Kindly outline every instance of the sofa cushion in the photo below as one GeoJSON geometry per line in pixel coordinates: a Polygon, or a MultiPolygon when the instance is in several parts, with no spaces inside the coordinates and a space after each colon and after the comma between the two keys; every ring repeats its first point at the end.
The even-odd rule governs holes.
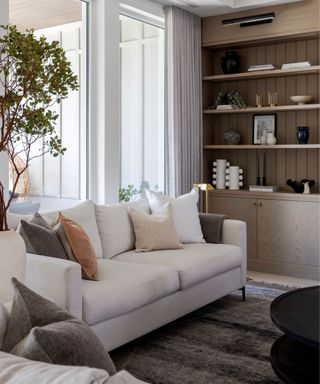
{"type": "Polygon", "coordinates": [[[174,224],[171,203],[166,203],[161,212],[157,213],[149,214],[131,207],[129,210],[133,224],[136,238],[135,247],[136,245],[136,252],[143,252],[164,249],[180,249],[184,246],[179,242],[174,224]]]}
{"type": "Polygon", "coordinates": [[[144,265],[106,259],[108,260],[98,260],[98,281],[92,281],[82,280],[83,309],[83,319],[90,325],[118,316],[136,309],[170,294],[176,292],[179,288],[179,278],[176,270],[168,266],[152,265],[144,265]]]}
{"type": "Polygon", "coordinates": [[[110,374],[116,373],[116,371],[109,355],[97,337],[87,324],[71,315],[69,312],[59,307],[54,303],[44,298],[25,286],[13,277],[12,281],[14,288],[14,298],[4,342],[3,350],[19,356],[54,364],[60,364],[76,366],[87,366],[106,370],[110,374]]]}
{"type": "Polygon", "coordinates": [[[134,231],[128,208],[132,207],[147,213],[150,213],[150,209],[147,200],[143,199],[142,200],[126,203],[111,205],[107,206],[103,205],[95,205],[96,219],[101,240],[104,258],[111,258],[116,255],[133,249],[135,248],[135,238],[134,231]]]}
{"type": "Polygon", "coordinates": [[[94,248],[87,234],[79,224],[72,220],[67,218],[60,212],[58,217],[59,221],[62,225],[72,251],[72,255],[77,262],[81,265],[83,278],[91,280],[95,280],[97,271],[97,260],[94,248]]]}
{"type": "Polygon", "coordinates": [[[178,271],[179,275],[181,289],[187,288],[200,282],[218,275],[234,268],[240,267],[243,259],[241,248],[233,245],[219,244],[198,243],[196,244],[184,244],[185,248],[179,251],[173,250],[164,250],[142,253],[138,253],[131,251],[122,254],[115,257],[116,260],[134,263],[138,263],[167,266],[173,268],[178,271]]]}
{"type": "Polygon", "coordinates": [[[146,190],[146,194],[149,202],[150,207],[153,213],[161,210],[166,203],[170,202],[172,206],[173,216],[176,229],[180,242],[185,243],[205,243],[200,224],[198,208],[199,193],[198,189],[194,189],[189,193],[185,194],[175,198],[163,195],[163,193],[146,190]]]}
{"type": "Polygon", "coordinates": [[[108,379],[109,375],[106,371],[99,369],[84,367],[76,367],[61,365],[55,365],[47,363],[29,360],[24,358],[3,352],[0,352],[0,383],[21,384],[35,384],[39,383],[44,384],[102,384],[109,383],[108,379]]]}
{"type": "Polygon", "coordinates": [[[35,254],[63,259],[67,259],[68,258],[60,241],[56,233],[52,229],[48,229],[45,227],[22,220],[20,221],[17,231],[21,236],[25,242],[26,248],[27,253],[35,254]]]}
{"type": "MultiPolygon", "coordinates": [[[[92,200],[88,200],[72,208],[61,210],[61,213],[66,217],[74,221],[80,225],[87,234],[95,250],[97,258],[102,258],[102,248],[95,216],[94,204],[92,200]]],[[[42,213],[43,218],[51,224],[57,220],[58,215],[59,211],[51,212],[42,213]]]]}

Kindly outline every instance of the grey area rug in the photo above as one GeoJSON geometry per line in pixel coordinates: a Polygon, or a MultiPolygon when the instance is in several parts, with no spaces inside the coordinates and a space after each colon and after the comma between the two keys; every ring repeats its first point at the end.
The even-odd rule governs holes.
{"type": "Polygon", "coordinates": [[[285,291],[268,287],[258,286],[248,283],[247,288],[247,297],[246,302],[242,302],[240,292],[233,293],[116,350],[110,353],[118,370],[125,369],[138,378],[153,384],[251,384],[275,384],[281,383],[274,373],[269,360],[270,349],[273,343],[282,333],[273,324],[270,318],[270,304],[273,299],[285,291]]]}

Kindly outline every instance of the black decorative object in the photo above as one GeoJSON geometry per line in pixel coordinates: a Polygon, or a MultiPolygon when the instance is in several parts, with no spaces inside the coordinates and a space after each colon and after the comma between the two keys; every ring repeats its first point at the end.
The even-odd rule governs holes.
{"type": "Polygon", "coordinates": [[[219,105],[231,105],[237,108],[245,108],[246,104],[242,98],[238,91],[232,90],[231,90],[227,92],[219,92],[218,96],[215,103],[215,108],[219,105]]]}
{"type": "Polygon", "coordinates": [[[287,181],[287,185],[291,187],[296,193],[304,193],[305,183],[309,183],[309,187],[311,188],[314,184],[315,186],[315,180],[303,179],[300,181],[288,179],[287,181]]]}
{"type": "Polygon", "coordinates": [[[296,137],[297,137],[298,144],[307,144],[309,139],[309,127],[297,127],[296,137]]]}
{"type": "Polygon", "coordinates": [[[223,57],[221,59],[221,63],[222,69],[224,74],[230,74],[239,73],[240,69],[240,63],[241,59],[239,54],[235,51],[227,51],[223,57]]]}
{"type": "Polygon", "coordinates": [[[240,144],[241,139],[241,135],[239,131],[235,129],[231,128],[225,132],[223,136],[224,140],[224,143],[228,145],[236,145],[240,144]]]}

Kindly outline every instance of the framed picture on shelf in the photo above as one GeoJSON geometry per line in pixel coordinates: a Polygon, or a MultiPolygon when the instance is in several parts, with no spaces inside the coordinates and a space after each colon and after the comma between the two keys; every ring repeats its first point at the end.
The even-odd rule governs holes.
{"type": "Polygon", "coordinates": [[[275,137],[276,135],[276,124],[277,118],[276,114],[269,114],[265,115],[261,114],[257,114],[253,115],[253,144],[266,144],[266,140],[267,136],[268,133],[272,133],[275,137]]]}

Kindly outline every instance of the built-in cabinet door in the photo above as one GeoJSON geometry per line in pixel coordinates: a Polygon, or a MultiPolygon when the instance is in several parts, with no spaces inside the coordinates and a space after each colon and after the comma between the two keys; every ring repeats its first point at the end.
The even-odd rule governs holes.
{"type": "Polygon", "coordinates": [[[210,213],[214,213],[227,215],[231,219],[241,220],[247,222],[247,246],[248,258],[257,258],[257,200],[248,198],[233,198],[225,197],[211,196],[209,202],[209,207],[210,213]]]}
{"type": "Polygon", "coordinates": [[[258,248],[259,260],[271,261],[275,263],[280,263],[319,267],[319,203],[315,202],[264,200],[258,200],[258,248]]]}

